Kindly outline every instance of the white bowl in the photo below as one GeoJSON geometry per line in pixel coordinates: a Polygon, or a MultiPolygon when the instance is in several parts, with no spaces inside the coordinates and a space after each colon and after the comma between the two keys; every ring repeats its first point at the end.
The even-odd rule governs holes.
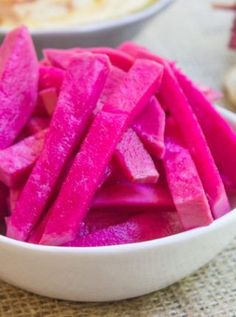
{"type": "MultiPolygon", "coordinates": [[[[34,293],[53,298],[76,301],[109,301],[126,299],[146,294],[163,288],[189,275],[207,263],[221,251],[232,239],[236,234],[236,213],[233,209],[230,213],[208,226],[160,239],[141,243],[117,246],[82,248],[51,247],[34,245],[20,242],[0,236],[0,279],[16,286],[34,293]]],[[[220,111],[236,128],[236,115],[226,110],[220,111]]]]}
{"type": "MultiPolygon", "coordinates": [[[[49,47],[67,48],[75,46],[85,47],[92,46],[116,46],[123,41],[132,39],[144,26],[146,22],[168,7],[174,0],[159,0],[154,2],[154,4],[143,10],[137,13],[120,18],[105,22],[84,26],[74,26],[45,29],[32,30],[32,35],[39,52],[42,48],[49,47]]],[[[0,41],[10,29],[7,28],[0,28],[0,41]]]]}

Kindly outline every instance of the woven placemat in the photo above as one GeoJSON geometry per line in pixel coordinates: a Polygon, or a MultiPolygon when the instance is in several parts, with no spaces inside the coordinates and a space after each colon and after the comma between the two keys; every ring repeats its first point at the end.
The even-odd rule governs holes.
{"type": "MultiPolygon", "coordinates": [[[[0,281],[0,317],[74,317],[78,316],[85,317],[89,316],[118,317],[138,316],[145,317],[161,316],[192,317],[236,317],[236,239],[227,249],[208,265],[190,277],[164,290],[139,298],[115,303],[101,304],[94,304],[72,303],[42,298],[14,288],[0,281]]],[[[189,75],[197,81],[218,89],[221,87],[223,75],[236,61],[236,54],[226,49],[232,17],[231,13],[214,11],[210,7],[210,0],[178,0],[170,9],[154,20],[150,24],[136,40],[162,55],[179,61],[179,63],[189,75]]]]}

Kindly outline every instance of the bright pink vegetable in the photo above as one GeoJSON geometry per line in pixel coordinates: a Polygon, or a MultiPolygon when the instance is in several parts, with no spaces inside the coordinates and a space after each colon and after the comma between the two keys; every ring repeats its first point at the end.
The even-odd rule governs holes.
{"type": "Polygon", "coordinates": [[[46,110],[49,116],[51,116],[53,113],[55,109],[58,99],[58,94],[56,89],[54,88],[48,88],[41,91],[40,91],[39,95],[46,110]]]}
{"type": "Polygon", "coordinates": [[[38,80],[38,63],[36,55],[30,35],[25,27],[21,27],[7,34],[2,44],[0,52],[0,149],[4,149],[11,145],[20,133],[33,111],[36,103],[38,80]]]}
{"type": "Polygon", "coordinates": [[[182,132],[186,144],[195,163],[205,191],[214,217],[218,218],[230,211],[230,207],[223,183],[209,148],[207,142],[196,117],[173,72],[168,62],[158,56],[151,53],[147,50],[132,43],[126,43],[121,48],[132,55],[134,57],[141,58],[145,58],[159,62],[164,66],[164,72],[163,79],[159,95],[159,99],[163,107],[171,112],[182,132]]]}
{"type": "Polygon", "coordinates": [[[46,134],[48,130],[44,130],[34,135],[29,137],[28,137],[6,149],[0,151],[0,180],[5,184],[10,187],[15,187],[25,181],[31,171],[43,148],[46,134]]]}
{"type": "Polygon", "coordinates": [[[66,50],[54,49],[45,49],[44,51],[44,55],[49,62],[54,66],[59,67],[63,69],[67,69],[71,62],[75,59],[83,52],[91,52],[97,54],[104,54],[108,56],[112,65],[117,67],[125,71],[128,71],[131,67],[133,63],[133,59],[127,54],[124,52],[120,51],[116,49],[103,47],[100,47],[96,48],[89,48],[85,49],[79,48],[75,48],[66,50]]]}
{"type": "Polygon", "coordinates": [[[110,69],[108,59],[104,56],[86,54],[72,63],[66,74],[61,91],[56,109],[52,119],[44,148],[27,182],[21,195],[14,213],[9,219],[7,231],[7,236],[21,240],[27,240],[30,232],[39,219],[50,198],[57,183],[57,181],[70,156],[80,143],[85,130],[89,124],[91,116],[104,85],[110,69]]]}
{"type": "Polygon", "coordinates": [[[118,88],[118,86],[122,84],[122,80],[123,81],[125,76],[125,72],[124,72],[118,68],[114,67],[112,67],[111,71],[108,77],[102,93],[100,97],[95,110],[95,114],[102,110],[104,106],[107,102],[111,96],[114,92],[114,90],[118,88]]]}
{"type": "Polygon", "coordinates": [[[153,94],[160,86],[162,74],[162,68],[156,63],[146,61],[138,60],[125,77],[123,82],[109,99],[109,101],[104,107],[108,112],[102,111],[97,115],[80,150],[75,159],[68,176],[62,187],[57,199],[54,205],[50,211],[50,217],[40,243],[47,244],[59,245],[73,240],[76,236],[80,223],[86,215],[94,195],[104,176],[106,168],[123,133],[135,115],[142,111],[147,102],[153,94]]]}
{"type": "Polygon", "coordinates": [[[61,86],[65,76],[65,71],[51,66],[40,66],[39,71],[39,89],[40,91],[43,90],[50,88],[55,88],[57,92],[59,92],[61,88],[61,86]]]}
{"type": "Polygon", "coordinates": [[[167,122],[167,127],[165,140],[166,152],[163,160],[165,168],[168,183],[178,214],[185,229],[192,229],[210,224],[213,220],[208,202],[200,179],[196,167],[188,150],[184,145],[181,139],[178,129],[175,124],[170,118],[167,122]]]}
{"type": "Polygon", "coordinates": [[[175,73],[180,84],[193,110],[196,115],[204,133],[216,163],[223,178],[225,184],[228,188],[232,188],[236,187],[236,133],[226,121],[216,110],[194,83],[175,67],[175,73]]]}
{"type": "Polygon", "coordinates": [[[127,211],[134,212],[146,211],[150,210],[161,211],[167,210],[168,211],[175,210],[174,204],[168,188],[162,184],[139,184],[127,182],[117,182],[119,183],[107,184],[100,188],[93,199],[92,208],[98,210],[119,211],[119,214],[123,209],[126,213],[127,211]]]}
{"type": "Polygon", "coordinates": [[[130,55],[116,49],[104,47],[100,47],[96,48],[92,48],[88,50],[92,51],[90,52],[104,54],[108,56],[113,66],[115,66],[124,71],[128,71],[132,66],[133,64],[133,60],[130,56],[130,55]]]}
{"type": "Polygon", "coordinates": [[[73,246],[71,247],[82,246],[86,246],[88,247],[97,246],[116,245],[123,244],[140,242],[164,237],[178,233],[184,231],[179,221],[178,217],[176,213],[169,212],[159,212],[157,213],[146,213],[132,217],[126,222],[108,227],[94,232],[81,238],[79,238],[67,244],[67,246],[73,246]]]}
{"type": "Polygon", "coordinates": [[[137,135],[132,129],[128,129],[124,134],[116,149],[115,153],[115,157],[121,168],[130,180],[139,183],[154,183],[158,182],[159,174],[157,170],[151,157],[144,147],[137,135]]]}
{"type": "Polygon", "coordinates": [[[42,117],[36,116],[31,118],[25,127],[23,131],[25,134],[29,136],[37,133],[49,127],[50,119],[46,117],[42,117]]]}
{"type": "Polygon", "coordinates": [[[143,112],[139,116],[135,121],[133,128],[140,138],[146,147],[150,152],[153,155],[157,158],[163,158],[165,150],[164,143],[165,119],[165,113],[161,107],[161,106],[155,97],[152,97],[150,101],[143,112]]]}
{"type": "Polygon", "coordinates": [[[58,69],[59,68],[61,68],[61,70],[65,70],[70,66],[71,62],[77,58],[82,52],[86,52],[85,51],[84,49],[69,49],[65,50],[61,49],[44,49],[43,52],[43,54],[45,58],[50,64],[58,69]]]}

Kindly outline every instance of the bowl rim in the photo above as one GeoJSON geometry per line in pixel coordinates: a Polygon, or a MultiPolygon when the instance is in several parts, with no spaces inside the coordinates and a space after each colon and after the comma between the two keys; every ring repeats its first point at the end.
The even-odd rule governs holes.
{"type": "MultiPolygon", "coordinates": [[[[72,25],[60,27],[54,26],[56,27],[44,28],[40,29],[34,28],[30,29],[31,34],[34,36],[40,36],[54,34],[54,35],[65,34],[73,34],[77,33],[81,34],[96,33],[102,32],[108,30],[112,30],[124,26],[128,26],[132,24],[146,20],[150,18],[159,12],[160,12],[166,8],[176,0],[155,0],[155,2],[146,8],[142,10],[135,13],[124,16],[113,20],[109,20],[102,22],[79,26],[80,25],[72,25]]],[[[12,28],[6,27],[0,27],[0,34],[6,34],[12,28]]]]}
{"type": "MultiPolygon", "coordinates": [[[[89,247],[74,247],[52,246],[41,245],[33,244],[28,242],[24,242],[16,240],[0,235],[0,244],[3,243],[9,246],[37,252],[50,253],[77,254],[84,255],[82,254],[97,255],[116,254],[133,252],[137,252],[145,249],[151,249],[159,247],[164,247],[169,245],[174,244],[180,243],[189,239],[194,239],[198,237],[214,231],[232,221],[236,221],[236,208],[233,208],[229,213],[218,219],[208,226],[193,229],[173,235],[162,238],[155,239],[142,242],[132,243],[120,245],[105,246],[89,247]]],[[[217,111],[226,119],[230,122],[236,124],[236,114],[231,111],[216,105],[217,111]]]]}

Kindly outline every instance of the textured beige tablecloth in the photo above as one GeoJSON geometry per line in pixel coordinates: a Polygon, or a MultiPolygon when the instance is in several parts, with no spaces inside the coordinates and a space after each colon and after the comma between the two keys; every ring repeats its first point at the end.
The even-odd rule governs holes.
{"type": "MultiPolygon", "coordinates": [[[[145,317],[163,316],[200,317],[236,317],[236,239],[227,249],[208,265],[193,275],[165,290],[136,299],[121,302],[104,304],[75,304],[42,298],[11,287],[0,281],[0,317],[74,317],[78,316],[85,317],[89,316],[120,317],[136,316],[145,317]]],[[[229,52],[226,48],[232,15],[229,13],[212,11],[209,5],[211,1],[207,0],[178,0],[173,6],[150,24],[136,40],[151,49],[167,57],[178,60],[180,65],[196,80],[220,89],[223,75],[236,61],[236,53],[229,52]]]]}

